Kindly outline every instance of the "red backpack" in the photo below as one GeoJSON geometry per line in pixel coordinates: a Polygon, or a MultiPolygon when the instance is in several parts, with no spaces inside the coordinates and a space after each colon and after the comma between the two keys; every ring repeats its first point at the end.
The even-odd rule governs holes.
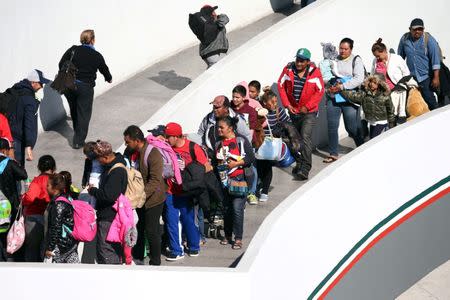
{"type": "Polygon", "coordinates": [[[96,217],[96,213],[92,206],[87,203],[87,202],[79,200],[69,200],[64,197],[59,197],[54,201],[63,201],[73,206],[74,212],[74,229],[70,232],[75,240],[82,242],[90,242],[95,238],[97,229],[96,217]]]}

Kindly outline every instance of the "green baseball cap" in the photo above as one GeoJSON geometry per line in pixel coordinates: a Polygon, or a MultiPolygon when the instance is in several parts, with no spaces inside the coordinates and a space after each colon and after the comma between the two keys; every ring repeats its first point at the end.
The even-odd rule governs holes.
{"type": "Polygon", "coordinates": [[[296,58],[300,59],[309,60],[311,59],[311,53],[308,49],[304,48],[299,48],[296,54],[296,58]]]}

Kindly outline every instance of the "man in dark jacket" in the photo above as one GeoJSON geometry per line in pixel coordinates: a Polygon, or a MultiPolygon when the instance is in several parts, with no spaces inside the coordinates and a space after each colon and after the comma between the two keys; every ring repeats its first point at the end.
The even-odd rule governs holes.
{"type": "Polygon", "coordinates": [[[126,193],[128,182],[128,177],[126,167],[126,162],[120,153],[114,153],[111,144],[105,141],[99,141],[95,146],[94,151],[97,156],[99,161],[103,165],[104,170],[100,178],[99,188],[89,187],[88,192],[96,198],[97,216],[97,262],[100,264],[121,264],[121,258],[123,255],[123,250],[120,244],[107,242],[106,237],[117,212],[112,207],[120,195],[126,193]]]}
{"type": "Polygon", "coordinates": [[[146,201],[143,208],[135,208],[139,218],[137,225],[138,235],[138,239],[136,244],[133,248],[133,257],[143,261],[144,257],[145,244],[144,231],[147,235],[150,249],[150,265],[161,265],[161,235],[159,222],[162,214],[167,190],[163,177],[163,159],[161,153],[157,148],[149,146],[145,138],[143,133],[138,126],[130,125],[124,132],[124,140],[126,145],[131,149],[139,152],[139,162],[138,169],[141,173],[144,181],[146,197],[146,201]]]}
{"type": "Polygon", "coordinates": [[[26,154],[26,160],[30,161],[33,160],[33,153],[32,151],[36,143],[38,131],[38,118],[37,113],[39,105],[39,101],[35,98],[35,93],[50,81],[44,77],[42,71],[35,69],[28,74],[28,77],[15,84],[12,89],[19,95],[15,111],[10,118],[10,123],[11,131],[14,141],[14,146],[15,156],[19,163],[24,166],[26,154]]]}
{"type": "Polygon", "coordinates": [[[229,46],[228,40],[226,36],[226,30],[225,26],[229,21],[228,15],[222,14],[217,15],[215,11],[219,7],[217,6],[213,7],[209,5],[206,5],[201,8],[200,13],[204,16],[208,18],[212,18],[217,27],[218,31],[216,38],[208,44],[201,43],[199,47],[199,54],[206,64],[208,68],[217,62],[227,53],[229,46]]]}

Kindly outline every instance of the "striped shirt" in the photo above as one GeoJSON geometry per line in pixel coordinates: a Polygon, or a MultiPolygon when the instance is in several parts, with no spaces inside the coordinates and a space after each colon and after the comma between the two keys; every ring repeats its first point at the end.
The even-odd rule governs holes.
{"type": "Polygon", "coordinates": [[[298,70],[294,67],[293,66],[294,81],[293,92],[293,96],[296,102],[299,102],[300,98],[306,79],[307,72],[305,71],[303,76],[300,79],[298,72],[298,70]]]}
{"type": "MultiPolygon", "coordinates": [[[[268,114],[266,116],[268,124],[269,124],[272,131],[279,131],[279,127],[282,123],[287,122],[291,122],[291,121],[290,117],[286,114],[285,110],[278,106],[277,111],[273,110],[269,110],[268,114]]],[[[264,132],[266,136],[270,136],[269,126],[264,127],[264,132]]]]}

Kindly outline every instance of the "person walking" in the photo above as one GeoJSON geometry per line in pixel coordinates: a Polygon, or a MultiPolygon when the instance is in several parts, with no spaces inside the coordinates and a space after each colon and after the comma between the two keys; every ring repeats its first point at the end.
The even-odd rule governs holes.
{"type": "Polygon", "coordinates": [[[229,43],[226,34],[226,29],[225,25],[229,22],[229,17],[225,14],[221,14],[217,15],[216,12],[217,6],[204,5],[200,11],[200,15],[208,21],[205,25],[205,30],[204,35],[208,34],[215,38],[210,41],[203,39],[200,44],[199,49],[199,53],[200,57],[204,60],[207,65],[207,68],[209,68],[214,64],[218,62],[227,52],[229,47],[229,43]],[[206,26],[210,24],[208,27],[208,33],[206,31],[206,26]]]}
{"type": "Polygon", "coordinates": [[[70,112],[73,123],[74,134],[72,148],[79,149],[83,147],[87,136],[92,112],[96,75],[97,69],[104,77],[105,81],[112,83],[112,77],[103,57],[94,47],[95,41],[95,35],[94,30],[89,29],[83,31],[80,36],[80,41],[81,45],[70,47],[63,55],[59,63],[59,70],[63,67],[64,63],[71,60],[77,69],[75,85],[77,89],[66,91],[65,95],[69,104],[70,112]]]}
{"type": "Polygon", "coordinates": [[[21,165],[25,166],[25,158],[28,162],[33,160],[33,149],[37,141],[38,129],[38,114],[37,114],[40,102],[36,98],[35,93],[45,86],[44,85],[50,82],[39,69],[33,69],[25,79],[13,85],[11,92],[18,96],[15,111],[8,118],[10,122],[10,127],[13,140],[14,156],[21,165]]]}
{"type": "MultiPolygon", "coordinates": [[[[364,143],[363,129],[362,128],[360,114],[358,106],[348,102],[337,102],[335,96],[327,94],[327,101],[326,105],[327,109],[329,154],[323,161],[325,163],[330,163],[338,160],[338,132],[341,114],[343,117],[345,128],[357,147],[364,143]]],[[[351,90],[358,90],[364,81],[365,75],[365,69],[361,57],[352,54],[354,42],[351,38],[343,38],[339,45],[339,55],[337,59],[335,72],[340,76],[340,80],[346,79],[342,85],[338,85],[340,89],[351,90]]]]}
{"type": "Polygon", "coordinates": [[[415,18],[410,22],[409,32],[404,34],[400,40],[398,48],[398,55],[405,59],[408,67],[415,80],[418,82],[422,96],[427,104],[430,110],[432,110],[438,107],[434,92],[439,90],[440,84],[439,72],[441,67],[441,55],[438,43],[434,37],[429,33],[424,31],[425,28],[423,20],[419,18],[415,18]]]}
{"type": "Polygon", "coordinates": [[[121,194],[125,195],[128,183],[128,177],[126,167],[126,162],[120,153],[114,153],[111,144],[105,141],[100,141],[96,143],[94,150],[98,160],[103,165],[103,172],[100,177],[100,181],[98,189],[89,184],[88,193],[96,198],[97,218],[97,235],[96,239],[97,249],[97,262],[100,264],[122,264],[122,259],[123,249],[120,243],[114,243],[105,241],[112,223],[116,215],[116,212],[113,207],[116,201],[121,194]]]}
{"type": "Polygon", "coordinates": [[[140,208],[136,208],[139,218],[137,225],[138,235],[138,240],[136,245],[133,249],[133,257],[140,260],[144,260],[145,236],[149,242],[150,254],[150,265],[161,265],[161,235],[159,222],[163,211],[167,187],[163,178],[163,158],[158,148],[149,146],[139,126],[131,125],[123,133],[125,143],[130,149],[139,153],[139,160],[138,169],[141,173],[144,181],[146,197],[144,207],[140,208]]]}
{"type": "Polygon", "coordinates": [[[312,132],[316,122],[320,102],[324,93],[324,85],[320,69],[315,66],[310,60],[312,55],[309,50],[305,48],[300,48],[296,54],[296,60],[287,64],[280,76],[278,82],[278,89],[283,106],[288,109],[291,120],[301,136],[303,145],[300,150],[301,155],[300,159],[300,163],[295,166],[292,172],[295,177],[300,180],[307,180],[312,166],[312,132]]]}

